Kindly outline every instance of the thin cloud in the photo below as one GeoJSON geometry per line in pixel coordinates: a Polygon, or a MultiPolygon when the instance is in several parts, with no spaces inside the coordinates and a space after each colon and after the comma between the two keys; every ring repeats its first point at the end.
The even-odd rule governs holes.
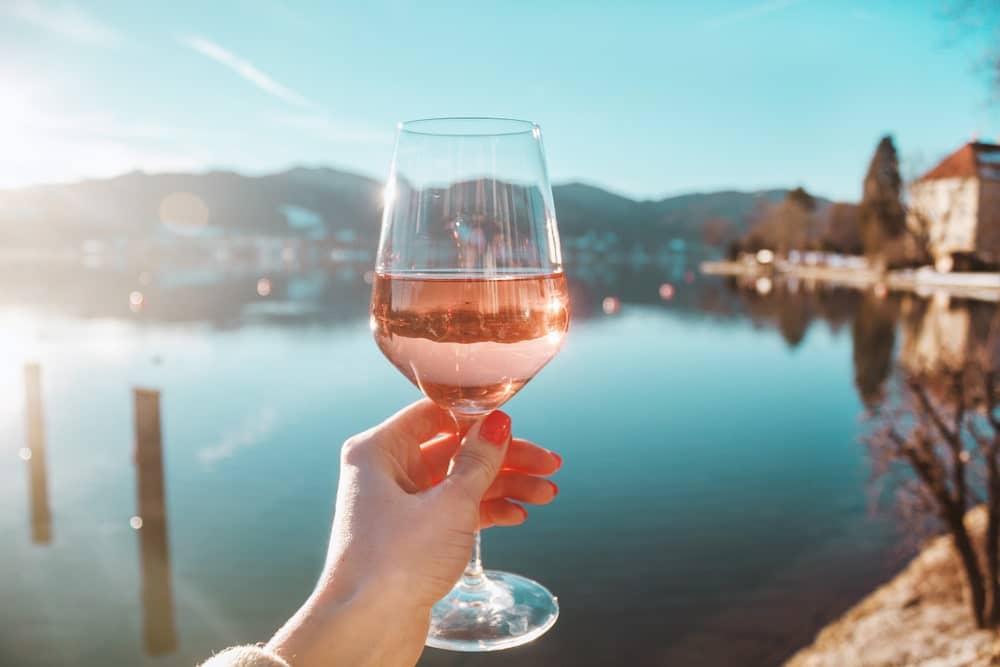
{"type": "Polygon", "coordinates": [[[198,35],[180,40],[184,45],[230,69],[247,81],[269,94],[292,104],[300,106],[314,106],[308,99],[286,86],[277,81],[250,62],[219,45],[198,35]]]}
{"type": "Polygon", "coordinates": [[[119,40],[119,35],[116,30],[72,4],[64,4],[59,6],[47,5],[35,0],[13,0],[0,11],[47,32],[73,41],[100,46],[114,46],[119,40]]]}
{"type": "Polygon", "coordinates": [[[803,3],[806,0],[769,0],[757,4],[707,19],[703,24],[704,28],[714,29],[783,10],[803,3]]]}

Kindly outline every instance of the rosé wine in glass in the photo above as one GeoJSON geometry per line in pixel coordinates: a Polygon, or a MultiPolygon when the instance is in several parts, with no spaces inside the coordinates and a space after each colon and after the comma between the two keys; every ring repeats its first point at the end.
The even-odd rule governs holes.
{"type": "Polygon", "coordinates": [[[516,393],[555,356],[562,344],[569,322],[569,308],[565,277],[559,273],[544,275],[482,277],[376,274],[373,292],[371,324],[377,344],[385,356],[430,399],[454,413],[480,415],[498,408],[516,393]]]}

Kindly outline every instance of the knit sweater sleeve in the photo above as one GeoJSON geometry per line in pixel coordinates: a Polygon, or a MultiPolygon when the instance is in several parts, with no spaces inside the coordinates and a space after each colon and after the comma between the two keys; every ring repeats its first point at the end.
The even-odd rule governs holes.
{"type": "Polygon", "coordinates": [[[255,646],[238,646],[226,650],[215,655],[203,663],[199,667],[291,667],[287,662],[275,655],[255,646]]]}

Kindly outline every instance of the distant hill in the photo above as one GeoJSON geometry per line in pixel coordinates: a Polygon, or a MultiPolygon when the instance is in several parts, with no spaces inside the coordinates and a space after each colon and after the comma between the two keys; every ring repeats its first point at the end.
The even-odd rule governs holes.
{"type": "MultiPolygon", "coordinates": [[[[382,185],[373,179],[328,168],[297,168],[260,177],[222,171],[194,174],[149,174],[134,171],[114,178],[0,191],[0,243],[5,247],[74,247],[87,240],[148,240],[172,236],[178,230],[163,223],[165,198],[173,193],[191,193],[197,197],[179,200],[181,208],[194,199],[207,220],[204,232],[213,236],[335,236],[370,245],[377,238],[382,185]]],[[[690,242],[701,242],[706,221],[726,221],[733,238],[742,235],[754,210],[763,201],[781,201],[786,190],[750,192],[730,191],[689,194],[659,200],[636,201],[581,182],[555,186],[554,196],[563,239],[569,240],[594,235],[612,235],[615,244],[659,246],[677,238],[690,242]]]]}
{"type": "Polygon", "coordinates": [[[750,217],[762,202],[773,203],[783,200],[787,190],[781,189],[750,192],[736,191],[724,191],[686,194],[658,200],[636,201],[587,184],[571,183],[554,187],[554,196],[561,234],[566,239],[592,232],[615,232],[624,242],[646,244],[652,240],[663,241],[678,238],[690,243],[697,243],[703,240],[705,224],[711,221],[724,221],[729,224],[728,238],[738,238],[746,231],[750,217]]]}
{"type": "Polygon", "coordinates": [[[296,233],[289,220],[289,211],[312,211],[327,230],[352,229],[367,236],[376,227],[381,187],[375,180],[326,168],[296,168],[264,176],[247,176],[231,172],[210,172],[202,174],[151,174],[132,172],[114,178],[0,191],[0,242],[10,245],[75,245],[87,239],[148,239],[172,233],[163,223],[161,206],[168,195],[179,192],[193,194],[203,202],[207,211],[207,224],[213,232],[228,235],[287,235],[296,233]]]}

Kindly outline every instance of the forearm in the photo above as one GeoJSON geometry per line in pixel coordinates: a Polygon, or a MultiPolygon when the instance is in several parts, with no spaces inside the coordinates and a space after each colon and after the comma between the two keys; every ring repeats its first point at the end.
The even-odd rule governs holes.
{"type": "Polygon", "coordinates": [[[348,596],[333,598],[321,591],[314,594],[274,636],[264,649],[286,660],[293,667],[413,667],[421,655],[429,625],[429,610],[413,609],[395,600],[391,594],[369,585],[348,596]]]}

